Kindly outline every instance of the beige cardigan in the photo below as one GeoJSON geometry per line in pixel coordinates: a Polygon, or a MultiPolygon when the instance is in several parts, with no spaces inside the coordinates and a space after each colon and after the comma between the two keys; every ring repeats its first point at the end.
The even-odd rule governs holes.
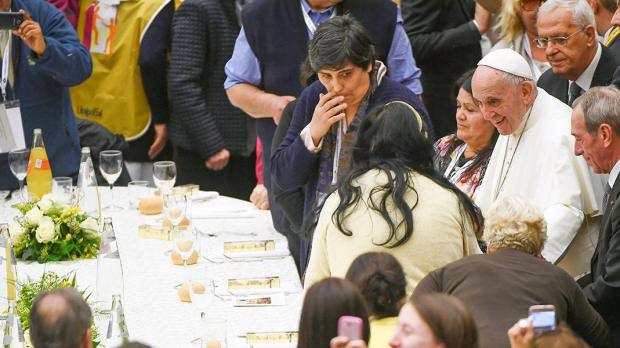
{"type": "Polygon", "coordinates": [[[369,192],[376,186],[385,184],[387,180],[385,173],[378,170],[372,170],[358,178],[356,183],[362,189],[362,199],[355,210],[344,223],[354,233],[350,237],[343,234],[332,221],[332,215],[340,201],[337,192],[328,197],[319,218],[312,242],[312,251],[304,282],[306,288],[326,277],[344,277],[352,261],[361,254],[373,251],[381,251],[390,253],[396,257],[402,265],[407,281],[407,293],[411,293],[419,281],[430,272],[464,256],[481,253],[471,226],[461,214],[458,200],[455,194],[441,187],[426,177],[412,172],[412,182],[416,192],[410,190],[404,197],[411,206],[417,199],[418,203],[413,210],[414,231],[408,242],[396,248],[388,248],[376,245],[385,241],[389,230],[388,225],[379,213],[368,208],[369,192]]]}

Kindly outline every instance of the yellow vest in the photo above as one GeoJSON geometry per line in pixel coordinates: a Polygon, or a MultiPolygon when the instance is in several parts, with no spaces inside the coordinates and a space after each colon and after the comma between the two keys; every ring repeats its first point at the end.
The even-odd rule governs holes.
{"type": "MultiPolygon", "coordinates": [[[[155,17],[170,0],[122,0],[118,6],[116,31],[110,47],[110,54],[91,53],[93,64],[93,72],[90,78],[79,86],[71,88],[71,95],[74,113],[77,117],[96,122],[115,134],[121,134],[128,140],[134,140],[145,133],[151,123],[151,113],[143,87],[140,69],[138,63],[141,42],[144,34],[155,17]]],[[[80,5],[80,12],[77,32],[84,43],[85,28],[89,6],[97,1],[93,0],[81,0],[80,5]]]]}

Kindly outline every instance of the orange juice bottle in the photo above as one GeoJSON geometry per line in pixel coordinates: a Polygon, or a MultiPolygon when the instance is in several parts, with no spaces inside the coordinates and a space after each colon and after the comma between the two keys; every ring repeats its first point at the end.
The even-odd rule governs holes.
{"type": "Polygon", "coordinates": [[[52,176],[50,164],[45,149],[41,129],[37,128],[34,132],[26,179],[29,196],[33,199],[39,199],[52,190],[52,176]]]}

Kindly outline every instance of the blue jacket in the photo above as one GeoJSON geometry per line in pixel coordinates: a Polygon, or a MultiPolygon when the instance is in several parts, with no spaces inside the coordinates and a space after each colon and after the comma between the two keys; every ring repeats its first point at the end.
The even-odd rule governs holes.
{"type": "MultiPolygon", "coordinates": [[[[318,80],[306,88],[298,99],[287,134],[276,152],[272,155],[271,164],[272,178],[282,190],[291,190],[305,187],[304,217],[312,207],[315,197],[315,192],[318,179],[318,170],[320,153],[313,153],[308,150],[301,139],[300,134],[304,127],[310,123],[314,109],[318,102],[320,93],[327,94],[326,88],[318,80]]],[[[393,101],[403,101],[408,103],[418,110],[426,123],[427,129],[431,130],[430,121],[423,105],[414,93],[399,83],[385,77],[368,100],[368,112],[375,107],[393,101]]]]}
{"type": "MultiPolygon", "coordinates": [[[[44,54],[39,58],[17,37],[13,36],[11,51],[14,75],[14,87],[7,90],[7,100],[19,99],[26,145],[30,149],[34,128],[41,128],[46,149],[50,162],[53,176],[73,176],[79,171],[80,145],[75,119],[70,100],[69,87],[79,84],[87,79],[92,71],[92,63],[89,52],[80,42],[73,28],[61,12],[51,5],[41,0],[12,0],[11,10],[16,12],[23,8],[41,27],[47,46],[44,54]]],[[[0,189],[17,188],[17,181],[10,171],[7,154],[0,154],[0,189]]]]}

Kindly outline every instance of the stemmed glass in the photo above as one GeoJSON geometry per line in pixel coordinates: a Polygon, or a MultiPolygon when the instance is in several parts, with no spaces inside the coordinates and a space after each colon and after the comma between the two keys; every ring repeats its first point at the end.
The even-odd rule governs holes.
{"type": "Polygon", "coordinates": [[[172,231],[171,233],[174,249],[181,257],[184,265],[184,269],[186,269],[188,259],[189,259],[196,248],[197,244],[197,239],[194,230],[190,228],[180,229],[178,226],[185,217],[187,205],[187,199],[185,195],[171,195],[169,194],[165,196],[164,203],[164,210],[166,218],[169,220],[172,226],[172,231]]]}
{"type": "Polygon", "coordinates": [[[159,190],[162,195],[170,193],[175,184],[177,173],[175,162],[171,161],[158,161],[153,164],[153,176],[154,182],[156,186],[159,190]]]}
{"type": "Polygon", "coordinates": [[[110,211],[120,211],[122,208],[114,203],[113,185],[118,178],[121,174],[123,167],[123,163],[122,152],[117,150],[106,150],[99,153],[99,168],[102,175],[108,183],[110,188],[111,196],[111,202],[109,206],[110,211]]]}
{"type": "Polygon", "coordinates": [[[19,191],[21,200],[24,201],[23,188],[24,180],[26,176],[28,167],[30,151],[27,149],[20,149],[16,150],[10,151],[8,156],[10,168],[14,176],[18,179],[19,185],[19,191]]]}

